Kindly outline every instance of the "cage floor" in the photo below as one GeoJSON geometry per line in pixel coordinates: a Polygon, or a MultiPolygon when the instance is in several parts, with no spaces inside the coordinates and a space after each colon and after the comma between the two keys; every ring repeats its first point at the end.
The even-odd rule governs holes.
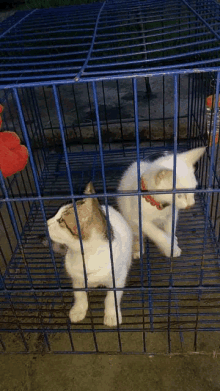
{"type": "MultiPolygon", "coordinates": [[[[209,226],[205,247],[204,243],[205,221],[202,199],[197,197],[196,204],[192,209],[181,212],[177,228],[177,235],[182,254],[179,258],[169,259],[160,254],[157,248],[150,241],[146,241],[142,264],[140,260],[135,260],[132,265],[124,292],[122,302],[123,323],[120,327],[120,331],[128,332],[176,332],[182,342],[182,333],[190,331],[203,331],[220,330],[220,272],[215,244],[212,238],[212,232],[209,226]]],[[[59,282],[56,277],[49,249],[40,244],[37,236],[44,233],[44,224],[39,205],[35,202],[24,230],[22,239],[24,251],[22,255],[18,249],[10,262],[4,276],[4,282],[8,291],[1,292],[0,299],[1,316],[0,331],[18,331],[18,326],[25,332],[43,331],[51,334],[57,331],[80,333],[91,334],[95,342],[95,332],[114,332],[118,335],[119,330],[115,327],[111,329],[103,325],[104,299],[106,292],[100,288],[89,292],[90,309],[85,319],[77,324],[69,324],[68,313],[73,301],[73,297],[70,280],[66,274],[62,257],[55,254],[56,267],[59,273],[59,282]]],[[[92,179],[97,191],[102,191],[101,167],[98,153],[91,153],[86,156],[69,154],[74,187],[81,193],[87,181],[92,179]]],[[[45,184],[43,191],[44,195],[56,194],[59,188],[59,193],[68,194],[68,183],[65,171],[65,162],[63,158],[53,154],[48,161],[42,177],[41,185],[45,184]]],[[[129,151],[124,154],[115,151],[105,154],[107,188],[111,191],[115,191],[118,179],[126,166],[135,159],[135,152],[129,151]]],[[[45,202],[45,210],[47,218],[54,215],[63,201],[58,199],[45,202]]],[[[141,151],[141,158],[146,158],[147,151],[141,151]]],[[[111,198],[110,203],[115,204],[111,198]]]]}

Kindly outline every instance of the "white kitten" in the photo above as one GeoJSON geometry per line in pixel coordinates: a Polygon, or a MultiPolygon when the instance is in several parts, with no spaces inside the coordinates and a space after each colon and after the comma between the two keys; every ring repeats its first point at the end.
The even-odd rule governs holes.
{"type": "MultiPolygon", "coordinates": [[[[141,197],[142,225],[142,231],[143,237],[148,236],[167,257],[171,256],[172,217],[172,206],[173,198],[172,194],[156,194],[149,197],[141,197]]],[[[140,161],[141,189],[150,191],[157,190],[171,190],[173,187],[173,155],[165,155],[153,162],[145,161],[140,161]]],[[[183,153],[177,154],[176,165],[176,189],[196,188],[197,182],[194,173],[194,165],[204,153],[206,148],[200,147],[183,153]]],[[[118,200],[119,209],[133,230],[134,237],[133,244],[133,254],[134,258],[140,257],[139,234],[139,219],[138,196],[120,196],[118,200]]],[[[118,191],[137,191],[138,186],[137,181],[137,164],[135,161],[124,173],[119,185],[118,191]]],[[[183,193],[175,196],[175,230],[177,221],[179,209],[185,209],[191,207],[195,202],[193,193],[183,193]]],[[[173,256],[177,257],[181,255],[181,250],[178,246],[176,235],[174,241],[173,256]]]]}
{"type": "MultiPolygon", "coordinates": [[[[97,198],[86,198],[76,202],[79,221],[83,245],[88,287],[95,287],[102,285],[111,288],[113,287],[107,224],[105,213],[105,206],[100,206],[97,198]]],[[[55,242],[67,246],[67,252],[65,258],[65,266],[68,273],[72,280],[73,288],[85,288],[83,265],[83,261],[74,210],[72,204],[61,207],[55,216],[48,220],[48,228],[51,239],[55,242]]],[[[132,254],[132,232],[125,220],[116,210],[109,206],[109,215],[111,230],[111,238],[114,268],[115,282],[116,288],[124,288],[127,275],[131,264],[132,254]]],[[[77,322],[83,320],[86,315],[88,307],[87,293],[84,291],[74,291],[75,300],[74,305],[71,309],[69,315],[72,322],[77,322]]],[[[113,326],[117,325],[117,320],[114,295],[114,291],[108,291],[105,301],[104,325],[113,326]]],[[[119,323],[122,323],[122,318],[120,306],[123,291],[116,291],[118,315],[119,323]]],[[[85,193],[90,194],[95,193],[91,182],[87,185],[85,193]]]]}

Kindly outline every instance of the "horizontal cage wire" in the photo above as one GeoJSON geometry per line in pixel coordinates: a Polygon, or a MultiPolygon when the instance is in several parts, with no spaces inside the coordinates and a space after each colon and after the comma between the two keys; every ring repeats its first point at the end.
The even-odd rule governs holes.
{"type": "MultiPolygon", "coordinates": [[[[25,169],[6,178],[0,173],[0,353],[47,352],[81,354],[85,353],[168,354],[218,353],[220,283],[219,265],[220,221],[219,194],[220,183],[219,142],[219,107],[218,103],[220,74],[219,57],[220,6],[212,0],[160,0],[156,2],[149,0],[110,0],[102,3],[17,12],[0,25],[1,57],[0,101],[3,107],[1,131],[14,131],[28,149],[29,159],[25,169]],[[165,257],[150,239],[139,241],[141,256],[133,261],[124,287],[117,287],[113,250],[114,235],[111,224],[111,207],[118,209],[116,198],[128,195],[139,198],[139,233],[143,232],[143,217],[141,210],[142,191],[140,177],[140,162],[153,162],[164,154],[174,154],[173,167],[173,190],[161,192],[172,195],[195,193],[195,205],[188,210],[180,210],[176,233],[182,253],[179,257],[165,257]],[[89,286],[84,255],[82,261],[86,287],[73,287],[65,268],[66,245],[57,247],[49,235],[47,220],[54,216],[60,207],[68,203],[73,205],[81,250],[84,250],[85,241],[77,206],[89,199],[97,199],[106,207],[106,235],[109,246],[113,287],[103,285],[89,286]],[[194,167],[198,185],[195,190],[188,188],[180,191],[176,187],[178,154],[200,146],[207,146],[204,155],[194,167]],[[119,310],[116,309],[116,324],[111,327],[104,324],[105,298],[108,291],[113,291],[115,309],[117,293],[123,291],[121,306],[123,320],[119,325],[119,310]],[[89,307],[84,320],[70,323],[69,314],[76,292],[87,292],[89,307]],[[122,192],[117,190],[121,177],[130,164],[137,161],[138,187],[133,191],[122,192]],[[95,194],[83,194],[90,180],[94,184],[95,194]]],[[[172,220],[172,252],[174,248],[174,206],[172,220]]],[[[148,191],[148,195],[156,195],[159,191],[148,191]]]]}

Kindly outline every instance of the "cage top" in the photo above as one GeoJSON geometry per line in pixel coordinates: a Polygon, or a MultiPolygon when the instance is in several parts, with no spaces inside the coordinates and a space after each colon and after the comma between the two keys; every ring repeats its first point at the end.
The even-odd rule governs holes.
{"type": "Polygon", "coordinates": [[[130,76],[147,73],[165,72],[187,69],[198,71],[205,67],[213,69],[220,66],[219,50],[220,46],[220,6],[213,0],[108,0],[103,3],[96,3],[84,5],[35,10],[18,12],[0,25],[0,40],[1,44],[0,59],[1,66],[0,86],[11,85],[26,85],[38,83],[62,82],[68,80],[77,81],[93,79],[130,76]]]}

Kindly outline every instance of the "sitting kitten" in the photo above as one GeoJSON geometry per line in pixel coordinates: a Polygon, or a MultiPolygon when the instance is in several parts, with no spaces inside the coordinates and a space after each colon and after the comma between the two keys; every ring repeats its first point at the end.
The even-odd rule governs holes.
{"type": "MultiPolygon", "coordinates": [[[[172,204],[173,198],[172,194],[157,194],[150,196],[141,196],[142,229],[143,237],[148,236],[167,257],[171,256],[172,217],[172,204]]],[[[151,162],[146,160],[140,162],[141,189],[150,191],[155,190],[171,190],[173,187],[173,154],[167,154],[151,162]]],[[[197,182],[194,173],[194,166],[204,153],[206,148],[200,147],[183,153],[177,154],[176,165],[176,189],[196,188],[197,182]]],[[[134,258],[140,258],[139,233],[139,219],[138,196],[120,196],[117,201],[121,212],[133,230],[134,239],[133,242],[133,254],[134,258]]],[[[135,162],[124,172],[118,188],[119,191],[137,191],[137,163],[135,162]]],[[[179,209],[186,209],[192,206],[195,202],[193,193],[185,193],[176,195],[175,200],[175,231],[179,209]]],[[[176,235],[174,241],[173,256],[177,257],[181,255],[181,250],[178,246],[176,235]]]]}
{"type": "MultiPolygon", "coordinates": [[[[101,206],[96,198],[86,198],[76,202],[83,246],[86,269],[88,287],[95,287],[102,285],[111,288],[113,287],[109,243],[106,217],[105,212],[105,206],[101,206]]],[[[84,288],[85,286],[82,255],[74,210],[72,204],[61,207],[55,216],[48,220],[49,235],[54,242],[65,245],[67,248],[65,259],[65,266],[68,273],[72,280],[73,288],[84,288]]],[[[109,206],[109,215],[111,230],[111,238],[114,268],[115,282],[116,288],[124,288],[127,275],[131,264],[132,254],[132,231],[122,216],[116,210],[109,206]]],[[[74,291],[75,302],[69,313],[71,322],[78,322],[84,319],[86,315],[88,307],[87,293],[83,291],[74,291]]],[[[114,291],[108,291],[105,301],[104,325],[113,326],[117,325],[117,320],[115,306],[114,291]]],[[[116,291],[119,323],[122,323],[122,318],[120,306],[123,291],[116,291]]],[[[85,194],[91,194],[95,193],[91,182],[86,187],[85,194]]]]}

